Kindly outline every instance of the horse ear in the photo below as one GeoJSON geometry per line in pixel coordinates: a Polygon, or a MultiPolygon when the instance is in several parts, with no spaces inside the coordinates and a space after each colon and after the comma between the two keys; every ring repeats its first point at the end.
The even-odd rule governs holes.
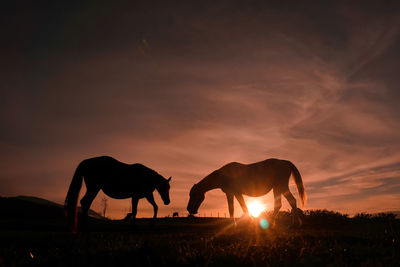
{"type": "Polygon", "coordinates": [[[169,183],[172,178],[173,177],[171,177],[170,176],[167,180],[169,183]]]}

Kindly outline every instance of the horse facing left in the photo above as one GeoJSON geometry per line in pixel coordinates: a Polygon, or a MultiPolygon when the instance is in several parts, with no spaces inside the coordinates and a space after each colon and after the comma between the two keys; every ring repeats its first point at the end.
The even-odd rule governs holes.
{"type": "Polygon", "coordinates": [[[153,192],[156,188],[166,206],[170,203],[169,193],[171,177],[166,179],[155,171],[141,164],[126,164],[108,156],[85,159],[78,165],[70,185],[65,201],[65,205],[69,227],[73,232],[77,232],[77,205],[79,193],[84,179],[87,191],[81,200],[82,212],[82,224],[86,229],[89,208],[99,191],[102,190],[107,196],[117,199],[121,199],[132,198],[132,217],[133,223],[136,217],[138,201],[142,198],[146,198],[149,203],[153,206],[154,213],[153,220],[157,217],[158,207],[154,200],[153,192]]]}

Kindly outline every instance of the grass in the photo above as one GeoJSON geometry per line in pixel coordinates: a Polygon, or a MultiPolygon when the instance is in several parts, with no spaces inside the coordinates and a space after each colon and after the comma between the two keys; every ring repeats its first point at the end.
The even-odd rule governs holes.
{"type": "Polygon", "coordinates": [[[229,219],[203,218],[160,218],[155,228],[149,227],[147,219],[139,219],[135,229],[127,222],[121,221],[102,221],[91,219],[90,224],[90,232],[73,235],[65,231],[63,223],[49,222],[37,222],[32,228],[28,224],[15,223],[10,226],[10,221],[2,221],[0,235],[0,266],[168,266],[333,266],[397,266],[400,261],[399,229],[400,221],[389,215],[349,217],[341,214],[327,211],[314,211],[303,214],[303,226],[299,229],[290,228],[290,216],[286,213],[281,213],[278,219],[276,228],[263,230],[258,225],[258,220],[240,220],[235,227],[229,219]]]}

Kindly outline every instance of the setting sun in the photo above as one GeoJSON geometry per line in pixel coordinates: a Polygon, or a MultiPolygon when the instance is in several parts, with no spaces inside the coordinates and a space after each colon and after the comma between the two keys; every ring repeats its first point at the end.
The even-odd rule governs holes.
{"type": "Polygon", "coordinates": [[[248,206],[249,214],[254,217],[258,217],[265,209],[265,206],[261,203],[257,201],[253,201],[246,206],[248,206]]]}

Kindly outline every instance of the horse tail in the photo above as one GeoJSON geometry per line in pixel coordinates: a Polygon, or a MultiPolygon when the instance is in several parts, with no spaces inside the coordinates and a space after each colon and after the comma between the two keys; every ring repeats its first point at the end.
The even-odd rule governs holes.
{"type": "Polygon", "coordinates": [[[292,174],[294,178],[295,184],[296,184],[302,206],[303,209],[307,201],[306,200],[307,198],[306,193],[300,173],[296,167],[292,162],[288,161],[289,164],[292,170],[292,174]]]}
{"type": "Polygon", "coordinates": [[[69,188],[65,201],[65,205],[64,206],[66,213],[68,224],[69,227],[71,231],[75,233],[77,230],[77,204],[80,191],[82,185],[83,177],[82,171],[83,167],[82,166],[82,162],[81,162],[76,169],[69,188]]]}

